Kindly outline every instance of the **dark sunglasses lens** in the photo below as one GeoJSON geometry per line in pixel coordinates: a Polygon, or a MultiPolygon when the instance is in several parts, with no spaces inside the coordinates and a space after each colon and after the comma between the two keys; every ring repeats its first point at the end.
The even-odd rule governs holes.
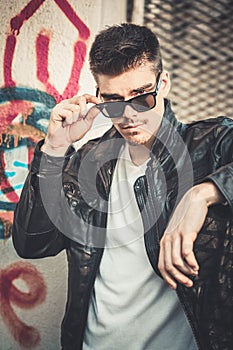
{"type": "Polygon", "coordinates": [[[125,103],[123,102],[109,102],[108,105],[107,109],[109,114],[111,118],[114,118],[122,116],[124,111],[125,103]]]}
{"type": "Polygon", "coordinates": [[[105,117],[110,118],[117,118],[123,116],[124,110],[126,106],[126,105],[130,105],[132,108],[138,112],[144,112],[149,110],[155,107],[156,103],[156,99],[154,94],[150,93],[148,93],[134,98],[127,102],[128,101],[107,102],[98,104],[96,106],[102,113],[105,117]]]}
{"type": "Polygon", "coordinates": [[[144,112],[151,109],[155,107],[156,103],[155,96],[151,94],[144,94],[146,95],[139,96],[131,100],[131,104],[134,109],[139,112],[144,112]]]}
{"type": "Polygon", "coordinates": [[[112,118],[116,118],[122,116],[124,111],[125,105],[125,103],[123,102],[105,102],[107,103],[102,103],[98,105],[96,105],[97,107],[102,113],[105,117],[112,118]]]}

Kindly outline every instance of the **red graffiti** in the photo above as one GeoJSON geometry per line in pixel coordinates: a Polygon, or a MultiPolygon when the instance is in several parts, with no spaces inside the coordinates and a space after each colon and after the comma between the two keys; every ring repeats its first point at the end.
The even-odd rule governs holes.
{"type": "MultiPolygon", "coordinates": [[[[83,66],[87,49],[85,41],[90,37],[90,30],[85,24],[77,15],[67,0],[53,0],[78,31],[79,35],[79,40],[74,43],[74,60],[69,81],[62,95],[55,88],[49,81],[48,60],[50,36],[43,30],[38,36],[36,40],[37,75],[39,81],[43,83],[45,87],[45,91],[55,97],[58,102],[63,99],[70,97],[78,92],[79,88],[78,82],[80,77],[81,70],[83,66]]],[[[10,24],[11,33],[7,36],[4,58],[4,86],[17,86],[12,75],[12,67],[15,49],[17,42],[17,37],[24,22],[30,18],[43,3],[46,0],[31,0],[21,11],[18,15],[11,19],[10,24]]]]}
{"type": "Polygon", "coordinates": [[[18,114],[20,113],[23,115],[29,115],[33,110],[33,103],[29,101],[23,101],[17,100],[19,101],[10,101],[4,104],[0,104],[0,118],[1,122],[0,129],[0,133],[2,133],[6,132],[6,130],[7,126],[11,124],[18,114]]]}
{"type": "Polygon", "coordinates": [[[17,35],[19,34],[20,29],[25,21],[31,17],[42,4],[45,0],[31,0],[21,11],[20,13],[13,18],[12,18],[10,23],[12,32],[17,35]]]}
{"type": "Polygon", "coordinates": [[[35,89],[27,89],[33,92],[41,92],[50,99],[42,97],[41,102],[42,108],[35,109],[40,101],[36,98],[31,100],[32,93],[28,95],[19,87],[14,79],[14,74],[13,63],[15,59],[15,54],[17,50],[17,42],[24,23],[30,19],[45,2],[52,3],[50,0],[28,0],[27,4],[10,21],[10,27],[6,39],[3,61],[3,86],[1,86],[3,94],[3,98],[0,104],[0,146],[3,146],[0,153],[0,193],[3,198],[0,202],[2,213],[0,216],[0,240],[3,223],[4,237],[9,237],[10,227],[12,215],[6,215],[6,211],[12,211],[14,206],[10,205],[18,202],[21,183],[21,175],[17,178],[18,173],[15,166],[12,172],[12,163],[8,164],[5,152],[9,149],[17,147],[22,139],[28,139],[28,165],[32,161],[33,154],[31,145],[44,137],[46,124],[44,121],[49,118],[51,104],[70,97],[79,92],[79,81],[82,68],[85,60],[87,49],[87,41],[90,36],[90,30],[75,12],[67,0],[52,0],[57,7],[57,10],[62,12],[77,32],[77,39],[73,44],[73,61],[67,84],[62,93],[58,92],[55,86],[51,81],[49,71],[49,57],[51,38],[52,33],[43,28],[43,23],[40,31],[35,38],[35,43],[36,69],[36,75],[41,87],[43,91],[35,89]],[[13,90],[15,95],[7,96],[13,90]]]}
{"type": "Polygon", "coordinates": [[[0,313],[11,334],[18,343],[23,347],[27,349],[31,349],[38,345],[40,341],[40,335],[37,329],[28,325],[18,318],[12,306],[13,304],[22,309],[30,309],[40,304],[45,300],[46,294],[46,287],[41,273],[31,264],[24,262],[17,262],[10,265],[6,268],[0,271],[0,313]],[[26,292],[18,289],[14,283],[17,280],[22,280],[26,285],[28,290],[26,292]]]}
{"type": "Polygon", "coordinates": [[[9,86],[12,87],[16,85],[13,79],[12,74],[12,65],[14,53],[16,45],[16,37],[12,34],[7,37],[5,50],[4,57],[4,71],[3,71],[5,86],[9,86]]]}
{"type": "Polygon", "coordinates": [[[87,40],[89,38],[90,34],[90,32],[88,28],[76,14],[72,8],[68,1],[64,0],[54,0],[67,17],[76,28],[78,29],[80,36],[83,40],[87,40]]]}
{"type": "Polygon", "coordinates": [[[18,15],[11,19],[10,24],[11,32],[12,33],[8,35],[6,42],[6,44],[4,56],[4,73],[3,71],[5,86],[12,86],[10,87],[16,86],[16,84],[13,79],[12,76],[12,66],[13,60],[16,44],[16,35],[18,35],[20,31],[21,26],[23,25],[24,21],[30,18],[33,14],[41,5],[45,0],[31,0],[23,9],[18,15]]]}
{"type": "Polygon", "coordinates": [[[50,42],[49,32],[47,35],[44,31],[38,35],[36,42],[37,69],[37,78],[44,84],[46,92],[51,95],[54,96],[57,102],[70,97],[78,92],[79,88],[79,84],[78,83],[82,67],[85,59],[86,53],[86,47],[85,43],[81,41],[77,41],[74,45],[74,59],[71,72],[70,78],[68,83],[62,95],[58,92],[54,86],[49,82],[48,62],[49,46],[49,40],[50,42]]]}

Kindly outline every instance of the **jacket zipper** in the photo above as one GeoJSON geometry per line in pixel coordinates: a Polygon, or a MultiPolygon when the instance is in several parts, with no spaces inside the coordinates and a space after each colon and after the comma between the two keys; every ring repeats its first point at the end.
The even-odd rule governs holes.
{"type": "MultiPolygon", "coordinates": [[[[186,304],[183,300],[183,294],[182,290],[176,290],[176,293],[178,297],[182,307],[186,316],[192,331],[196,344],[199,350],[204,350],[204,349],[202,349],[199,339],[198,334],[196,330],[193,325],[191,318],[189,315],[189,313],[188,308],[186,304]]],[[[205,350],[208,350],[206,348],[205,350]]]]}
{"type": "MultiPolygon", "coordinates": [[[[194,339],[199,350],[202,350],[198,336],[198,335],[194,327],[190,316],[189,315],[188,308],[184,301],[183,300],[183,293],[182,291],[178,292],[176,289],[176,292],[180,302],[188,321],[192,331],[194,338],[194,339]]],[[[151,204],[153,204],[153,197],[151,191],[151,189],[153,185],[152,177],[152,173],[151,166],[148,166],[148,185],[148,198],[151,204]]],[[[156,235],[156,242],[157,248],[160,248],[160,245],[158,228],[157,221],[154,226],[156,231],[155,233],[156,235]]],[[[155,270],[155,271],[160,277],[161,275],[159,271],[157,267],[155,270]]],[[[157,216],[157,210],[155,206],[152,207],[154,208],[154,209],[157,216]]]]}

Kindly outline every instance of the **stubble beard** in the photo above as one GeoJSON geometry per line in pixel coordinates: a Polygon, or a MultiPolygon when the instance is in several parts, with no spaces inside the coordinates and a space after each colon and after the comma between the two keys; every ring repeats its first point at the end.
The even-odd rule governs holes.
{"type": "Polygon", "coordinates": [[[155,137],[153,136],[155,135],[137,135],[137,132],[136,132],[131,136],[129,136],[125,138],[129,145],[133,146],[137,146],[141,145],[142,146],[146,146],[151,143],[153,143],[155,137]]]}

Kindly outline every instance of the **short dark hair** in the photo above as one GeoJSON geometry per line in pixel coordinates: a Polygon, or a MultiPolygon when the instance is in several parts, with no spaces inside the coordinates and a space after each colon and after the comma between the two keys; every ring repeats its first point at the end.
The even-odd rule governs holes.
{"type": "Polygon", "coordinates": [[[159,42],[155,34],[147,27],[128,23],[122,23],[124,24],[110,26],[100,32],[95,38],[90,50],[89,61],[91,71],[96,80],[98,74],[110,75],[113,76],[118,75],[145,62],[150,62],[154,63],[154,70],[158,73],[162,71],[162,60],[159,42]]]}

